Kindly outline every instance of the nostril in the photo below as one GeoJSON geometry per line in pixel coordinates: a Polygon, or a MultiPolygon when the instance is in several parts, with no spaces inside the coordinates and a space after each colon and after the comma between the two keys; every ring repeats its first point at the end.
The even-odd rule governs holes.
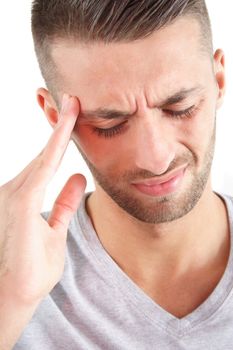
{"type": "Polygon", "coordinates": [[[157,150],[147,149],[147,151],[145,151],[141,148],[142,149],[138,150],[135,156],[135,163],[138,168],[146,170],[158,176],[160,176],[167,172],[168,169],[170,165],[175,158],[175,153],[171,151],[168,149],[161,152],[157,150]]]}

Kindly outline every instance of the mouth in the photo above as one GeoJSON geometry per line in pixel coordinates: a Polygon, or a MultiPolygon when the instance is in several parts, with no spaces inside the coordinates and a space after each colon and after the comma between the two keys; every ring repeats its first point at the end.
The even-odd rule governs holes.
{"type": "Polygon", "coordinates": [[[175,192],[178,188],[180,186],[185,174],[187,167],[187,163],[184,167],[184,164],[183,166],[160,178],[156,178],[148,179],[132,183],[133,187],[136,188],[139,192],[152,196],[161,196],[175,192]]]}

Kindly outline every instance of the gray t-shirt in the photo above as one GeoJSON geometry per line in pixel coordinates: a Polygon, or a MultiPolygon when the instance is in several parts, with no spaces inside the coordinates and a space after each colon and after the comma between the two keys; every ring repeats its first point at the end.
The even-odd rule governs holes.
{"type": "MultiPolygon", "coordinates": [[[[62,279],[42,302],[28,325],[24,331],[14,350],[88,350],[96,349],[139,350],[177,350],[181,349],[196,350],[228,350],[233,349],[233,246],[231,243],[230,257],[224,274],[215,289],[205,301],[191,313],[180,319],[175,317],[157,304],[138,287],[120,268],[107,253],[98,239],[85,209],[85,200],[83,200],[79,210],[70,223],[65,268],[62,279]]],[[[221,195],[227,206],[231,230],[230,234],[232,243],[233,221],[233,198],[225,195],[221,195]]],[[[127,232],[122,232],[127,238],[127,232]]]]}

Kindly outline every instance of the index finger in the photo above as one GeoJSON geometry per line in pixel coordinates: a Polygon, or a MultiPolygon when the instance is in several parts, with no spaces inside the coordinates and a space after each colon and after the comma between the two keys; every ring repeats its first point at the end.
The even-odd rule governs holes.
{"type": "Polygon", "coordinates": [[[28,190],[32,189],[37,191],[38,190],[44,190],[51,179],[54,175],[58,168],[68,145],[70,140],[71,134],[74,128],[79,112],[80,108],[78,99],[75,97],[71,97],[65,93],[63,100],[62,107],[60,114],[60,119],[46,146],[43,151],[38,160],[34,168],[24,184],[28,190]]]}

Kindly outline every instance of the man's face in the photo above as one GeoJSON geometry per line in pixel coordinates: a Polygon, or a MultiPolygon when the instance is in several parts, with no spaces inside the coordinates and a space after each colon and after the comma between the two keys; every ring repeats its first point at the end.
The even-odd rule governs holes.
{"type": "Polygon", "coordinates": [[[175,220],[187,214],[195,205],[201,196],[209,179],[215,140],[215,115],[218,104],[218,89],[210,58],[202,53],[200,47],[200,30],[197,21],[189,19],[180,19],[145,39],[128,43],[114,43],[106,45],[102,43],[84,45],[68,41],[61,41],[53,48],[53,57],[62,81],[62,91],[60,97],[64,91],[79,98],[81,106],[81,114],[73,133],[73,139],[86,161],[97,183],[97,191],[104,191],[121,207],[128,213],[139,220],[150,223],[160,223],[175,220]]]}

